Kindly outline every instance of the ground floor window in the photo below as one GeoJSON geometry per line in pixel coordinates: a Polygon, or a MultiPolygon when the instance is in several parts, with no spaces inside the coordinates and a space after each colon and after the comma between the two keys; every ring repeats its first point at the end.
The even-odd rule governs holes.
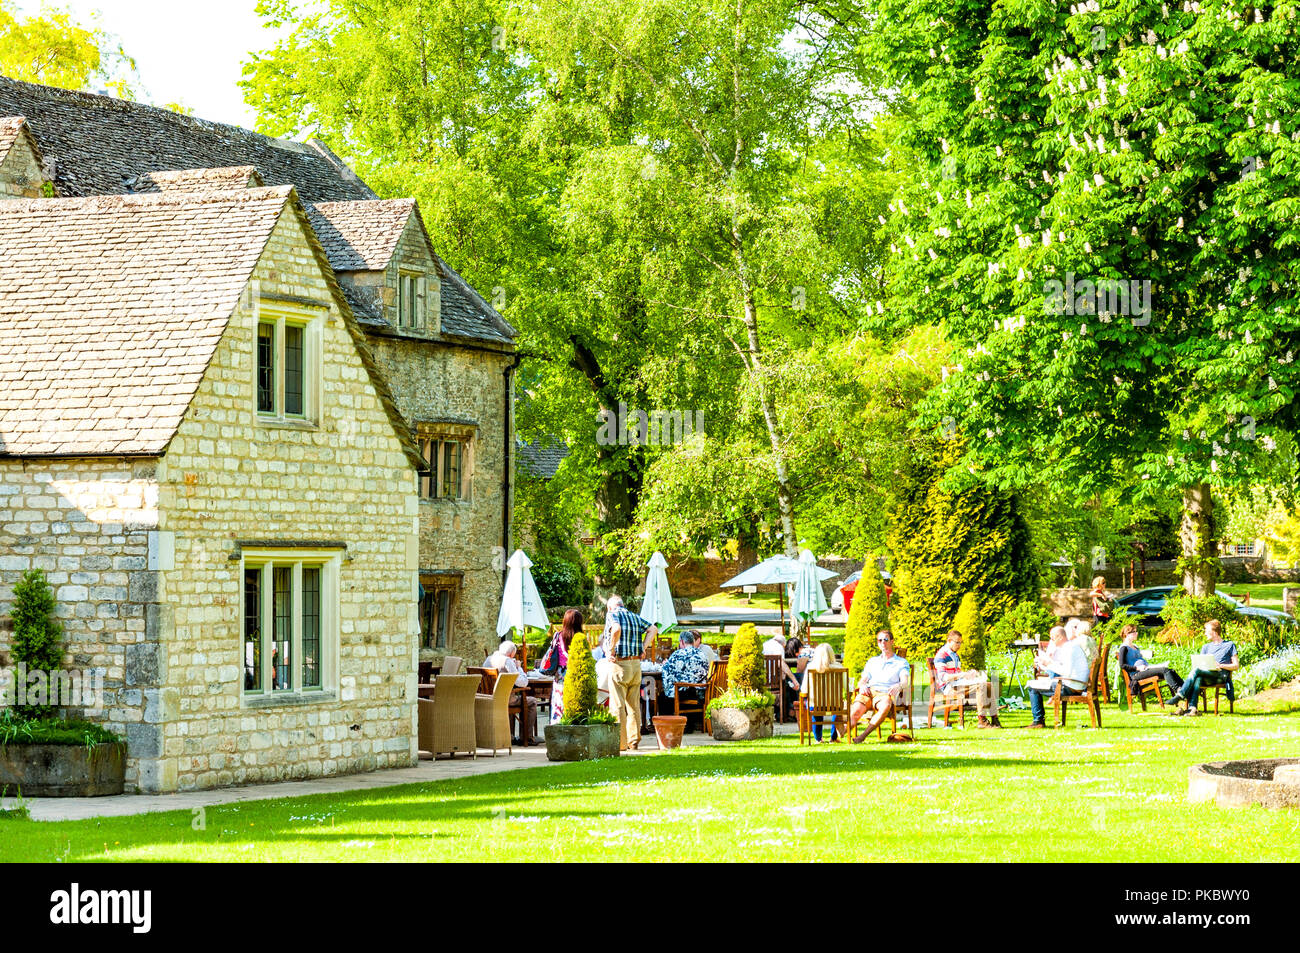
{"type": "Polygon", "coordinates": [[[445,648],[450,644],[455,606],[461,583],[460,576],[448,574],[421,574],[419,608],[421,632],[421,644],[423,648],[445,648]]]}
{"type": "Polygon", "coordinates": [[[250,694],[309,692],[320,690],[329,683],[329,668],[337,641],[337,553],[291,552],[278,553],[243,553],[243,648],[244,692],[250,694]]]}

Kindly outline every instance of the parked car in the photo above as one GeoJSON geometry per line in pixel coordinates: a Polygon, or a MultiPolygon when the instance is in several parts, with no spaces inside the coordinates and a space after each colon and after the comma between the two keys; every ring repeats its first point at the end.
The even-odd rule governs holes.
{"type": "Polygon", "coordinates": [[[847,614],[851,606],[852,595],[862,574],[860,570],[851,574],[832,594],[830,606],[834,612],[847,614]]]}
{"type": "MultiPolygon", "coordinates": [[[[862,573],[858,571],[851,574],[832,594],[830,606],[833,611],[847,615],[851,609],[852,600],[861,577],[862,573]]],[[[892,594],[892,575],[887,571],[882,571],[882,577],[885,582],[886,606],[889,607],[892,594]]]]}
{"type": "MultiPolygon", "coordinates": [[[[1161,615],[1166,601],[1170,593],[1175,587],[1171,586],[1149,587],[1115,599],[1117,605],[1126,607],[1130,613],[1140,617],[1143,624],[1149,626],[1161,626],[1165,623],[1161,615]]],[[[1300,624],[1294,617],[1276,610],[1247,606],[1221,592],[1215,592],[1217,596],[1235,607],[1238,614],[1248,618],[1261,618],[1273,623],[1285,626],[1296,626],[1300,624]]]]}

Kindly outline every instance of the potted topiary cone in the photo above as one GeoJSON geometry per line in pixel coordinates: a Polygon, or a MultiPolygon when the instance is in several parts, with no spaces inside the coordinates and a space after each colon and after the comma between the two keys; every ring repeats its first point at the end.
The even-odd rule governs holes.
{"type": "Polygon", "coordinates": [[[728,664],[728,690],[713,700],[708,707],[708,716],[711,720],[713,735],[716,740],[750,740],[771,737],[773,733],[773,713],[774,697],[766,688],[766,673],[760,640],[755,626],[751,622],[741,626],[734,640],[728,664]]]}
{"type": "Polygon", "coordinates": [[[569,651],[563,698],[564,712],[559,723],[546,726],[545,737],[548,761],[576,761],[615,756],[619,755],[620,727],[616,717],[597,703],[598,691],[595,663],[586,639],[579,634],[572,642],[569,651]]]}

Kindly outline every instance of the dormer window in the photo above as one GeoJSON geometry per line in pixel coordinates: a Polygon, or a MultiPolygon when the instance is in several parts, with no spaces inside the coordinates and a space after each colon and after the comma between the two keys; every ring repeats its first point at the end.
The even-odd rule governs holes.
{"type": "Polygon", "coordinates": [[[427,283],[424,275],[404,271],[399,274],[398,285],[398,328],[406,330],[424,330],[426,326],[426,289],[427,283]]]}

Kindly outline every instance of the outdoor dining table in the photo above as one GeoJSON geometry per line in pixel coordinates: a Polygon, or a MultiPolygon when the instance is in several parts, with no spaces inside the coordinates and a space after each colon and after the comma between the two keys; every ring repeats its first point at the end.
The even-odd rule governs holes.
{"type": "MultiPolygon", "coordinates": [[[[1009,653],[1012,658],[1012,667],[1007,684],[1008,690],[1016,684],[1016,669],[1019,656],[1024,651],[1034,652],[1040,648],[1040,642],[1036,640],[1018,640],[1011,643],[1009,653]]],[[[1019,683],[1022,693],[1025,689],[1025,681],[1022,673],[1019,683]]]]}

